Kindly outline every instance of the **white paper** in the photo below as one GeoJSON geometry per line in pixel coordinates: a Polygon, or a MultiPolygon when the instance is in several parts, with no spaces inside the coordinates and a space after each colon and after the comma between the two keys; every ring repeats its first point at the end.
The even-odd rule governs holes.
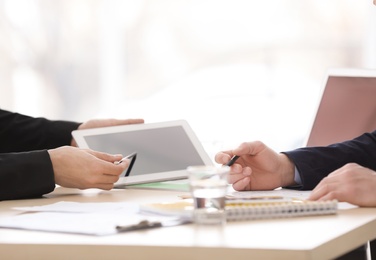
{"type": "MultiPolygon", "coordinates": [[[[240,191],[242,192],[233,191],[227,194],[235,198],[242,199],[247,198],[258,197],[279,196],[287,198],[301,199],[302,200],[308,199],[309,196],[312,191],[308,190],[297,190],[289,189],[279,188],[275,190],[263,191],[240,191]]],[[[339,202],[338,205],[338,209],[350,209],[358,207],[358,206],[345,202],[339,202]]]]}
{"type": "Polygon", "coordinates": [[[110,202],[88,203],[71,202],[65,201],[55,203],[51,204],[42,206],[24,207],[16,207],[12,209],[24,211],[41,212],[54,212],[77,213],[92,213],[96,212],[105,213],[109,213],[113,211],[121,211],[125,213],[135,213],[139,211],[139,207],[137,203],[123,202],[110,202]]]}
{"type": "Polygon", "coordinates": [[[263,197],[274,196],[288,197],[291,198],[302,199],[303,200],[308,198],[310,194],[311,191],[301,190],[284,189],[278,188],[280,189],[265,191],[243,191],[239,192],[235,191],[229,193],[229,195],[233,196],[233,197],[241,199],[242,198],[263,197]]]}
{"type": "Polygon", "coordinates": [[[62,201],[57,203],[42,206],[28,207],[21,207],[13,208],[24,212],[18,215],[0,218],[0,228],[8,228],[23,229],[41,231],[54,232],[71,233],[93,235],[109,235],[117,233],[116,226],[125,226],[136,225],[141,221],[147,220],[152,222],[157,221],[167,225],[171,223],[179,224],[176,217],[171,217],[141,214],[139,210],[139,205],[135,203],[119,202],[87,203],[71,202],[62,201]]]}

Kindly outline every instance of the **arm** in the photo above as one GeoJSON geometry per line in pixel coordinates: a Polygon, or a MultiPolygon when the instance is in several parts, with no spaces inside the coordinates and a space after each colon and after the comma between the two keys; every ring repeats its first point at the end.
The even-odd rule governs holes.
{"type": "Polygon", "coordinates": [[[348,163],[352,162],[374,170],[376,169],[376,131],[372,133],[367,133],[355,139],[341,143],[331,145],[327,147],[308,147],[282,153],[276,153],[260,141],[244,143],[234,150],[220,152],[216,154],[215,159],[217,163],[224,164],[228,162],[233,155],[241,156],[231,168],[231,172],[228,179],[235,190],[251,190],[274,189],[278,187],[292,186],[296,184],[294,180],[295,165],[300,173],[303,189],[312,189],[325,177],[330,173],[348,163]]]}
{"type": "Polygon", "coordinates": [[[124,124],[143,123],[143,119],[114,120],[116,119],[92,120],[82,124],[64,121],[52,121],[42,118],[34,118],[6,111],[0,109],[0,200],[29,198],[41,196],[54,190],[56,184],[66,187],[85,189],[90,188],[111,189],[130,161],[125,162],[115,167],[112,162],[122,159],[122,155],[110,155],[88,150],[83,150],[65,145],[75,145],[70,132],[78,128],[83,129],[124,124]]]}
{"type": "Polygon", "coordinates": [[[55,186],[54,173],[50,157],[46,149],[52,148],[64,145],[70,144],[72,138],[71,131],[77,129],[78,123],[62,121],[52,121],[42,118],[34,118],[0,109],[0,200],[28,198],[38,197],[54,190],[55,186]]]}
{"type": "Polygon", "coordinates": [[[40,151],[17,153],[0,154],[0,200],[4,200],[39,197],[54,190],[55,186],[54,175],[52,166],[48,152],[44,150],[45,151],[40,151]]]}
{"type": "Polygon", "coordinates": [[[370,133],[366,133],[354,139],[340,143],[335,144],[324,147],[308,147],[286,152],[285,153],[296,166],[300,174],[303,189],[312,189],[325,177],[332,172],[340,168],[348,163],[354,163],[371,169],[376,170],[376,131],[370,133]]]}
{"type": "Polygon", "coordinates": [[[113,163],[121,159],[122,155],[113,155],[89,150],[85,150],[69,146],[65,146],[54,149],[29,152],[17,153],[0,154],[0,200],[21,199],[39,197],[54,190],[56,184],[66,187],[83,189],[92,188],[98,188],[106,190],[112,189],[114,184],[119,178],[120,174],[129,166],[129,160],[126,160],[117,166],[113,163]]]}
{"type": "Polygon", "coordinates": [[[65,145],[69,145],[72,140],[71,132],[79,127],[79,123],[64,121],[53,121],[42,118],[34,118],[16,113],[12,113],[4,110],[0,110],[0,138],[1,142],[0,147],[0,152],[4,153],[15,152],[21,152],[54,148],[65,145]]]}

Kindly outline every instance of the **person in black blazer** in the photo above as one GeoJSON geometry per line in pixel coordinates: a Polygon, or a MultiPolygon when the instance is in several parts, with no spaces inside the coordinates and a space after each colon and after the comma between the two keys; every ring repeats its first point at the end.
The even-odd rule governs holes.
{"type": "Polygon", "coordinates": [[[315,200],[326,200],[335,199],[361,206],[376,206],[376,196],[370,196],[376,188],[376,132],[366,133],[352,140],[321,147],[306,147],[286,152],[278,153],[259,141],[242,143],[237,149],[217,153],[215,159],[217,163],[225,164],[235,155],[241,156],[231,167],[231,172],[228,179],[235,190],[269,190],[281,187],[292,187],[304,190],[313,190],[308,199],[315,200]]]}
{"type": "Polygon", "coordinates": [[[111,189],[121,173],[125,170],[128,165],[129,161],[118,165],[112,163],[121,159],[122,155],[112,155],[95,151],[79,149],[71,135],[72,130],[127,124],[143,123],[143,119],[114,120],[116,119],[92,120],[82,123],[63,121],[54,121],[43,118],[35,118],[0,109],[0,200],[21,199],[39,197],[54,190],[56,184],[66,187],[83,189],[90,188],[111,189]]]}

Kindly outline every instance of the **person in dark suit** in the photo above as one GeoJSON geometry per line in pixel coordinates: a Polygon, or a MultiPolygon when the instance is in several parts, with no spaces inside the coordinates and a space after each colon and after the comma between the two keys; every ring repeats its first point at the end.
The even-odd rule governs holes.
{"type": "Polygon", "coordinates": [[[129,159],[118,165],[113,164],[121,159],[123,155],[113,155],[91,150],[78,148],[71,135],[72,130],[127,124],[143,123],[143,119],[136,119],[118,120],[114,119],[92,120],[82,123],[63,121],[54,121],[43,118],[36,118],[0,109],[0,200],[22,199],[39,197],[53,191],[56,184],[66,187],[83,189],[92,188],[98,188],[106,190],[110,190],[118,179],[120,174],[128,167],[129,159]]]}
{"type": "Polygon", "coordinates": [[[217,153],[215,159],[217,163],[225,164],[235,155],[241,156],[231,167],[231,172],[228,179],[235,190],[271,190],[280,187],[297,187],[304,190],[313,190],[308,199],[313,200],[328,200],[335,199],[339,201],[348,202],[354,205],[376,207],[376,196],[370,196],[376,188],[376,131],[369,133],[365,133],[357,138],[323,147],[306,147],[286,152],[278,153],[259,141],[242,143],[237,149],[217,153]]]}

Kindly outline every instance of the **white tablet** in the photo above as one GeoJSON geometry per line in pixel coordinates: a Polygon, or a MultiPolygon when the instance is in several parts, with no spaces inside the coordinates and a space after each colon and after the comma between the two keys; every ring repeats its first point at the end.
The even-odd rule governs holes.
{"type": "Polygon", "coordinates": [[[127,185],[154,182],[181,179],[187,178],[186,167],[193,165],[213,165],[213,162],[208,155],[192,129],[185,120],[174,121],[155,123],[127,125],[73,131],[72,134],[79,147],[115,154],[121,154],[125,156],[133,153],[137,153],[137,157],[133,157],[134,162],[131,170],[123,172],[121,177],[114,187],[122,187],[127,185]]]}

